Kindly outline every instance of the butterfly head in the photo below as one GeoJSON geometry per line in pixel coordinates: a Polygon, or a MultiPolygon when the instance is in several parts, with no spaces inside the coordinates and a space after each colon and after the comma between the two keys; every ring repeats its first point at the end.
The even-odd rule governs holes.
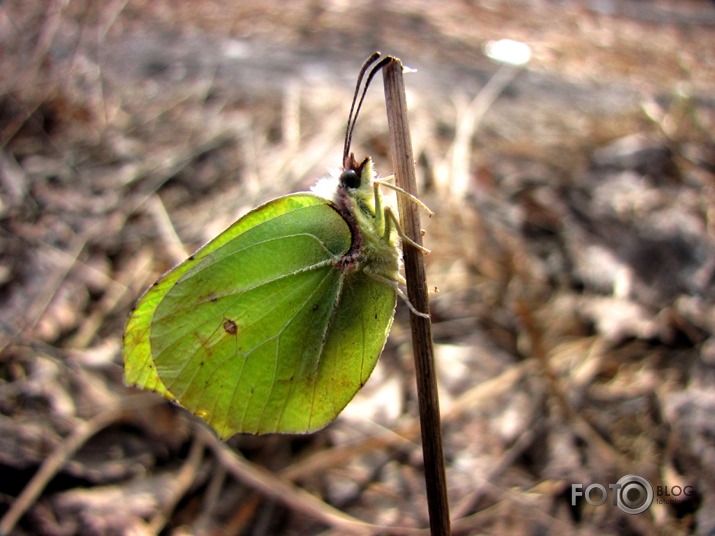
{"type": "Polygon", "coordinates": [[[369,156],[360,162],[356,160],[352,153],[344,160],[343,170],[339,177],[339,187],[346,189],[348,194],[352,197],[372,197],[373,193],[373,185],[374,173],[372,160],[369,156]]]}
{"type": "Polygon", "coordinates": [[[372,170],[372,166],[370,157],[367,157],[361,162],[359,164],[352,153],[344,159],[343,166],[343,170],[340,175],[339,182],[341,187],[347,188],[355,190],[361,188],[363,181],[363,172],[368,172],[366,178],[371,176],[372,170]]]}

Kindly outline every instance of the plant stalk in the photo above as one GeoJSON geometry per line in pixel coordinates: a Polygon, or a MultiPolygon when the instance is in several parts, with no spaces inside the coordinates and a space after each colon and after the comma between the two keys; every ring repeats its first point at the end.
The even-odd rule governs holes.
{"type": "MultiPolygon", "coordinates": [[[[450,523],[438,394],[430,319],[411,313],[410,317],[420,417],[423,454],[431,534],[442,536],[450,534],[450,523]]],[[[402,62],[394,57],[383,69],[383,73],[393,169],[396,176],[396,184],[412,195],[416,195],[415,167],[408,122],[402,62]]],[[[429,305],[423,253],[415,248],[405,244],[403,250],[408,299],[418,311],[429,314],[429,305]]],[[[417,205],[404,196],[398,196],[399,219],[403,232],[416,243],[421,244],[420,218],[417,205]]]]}

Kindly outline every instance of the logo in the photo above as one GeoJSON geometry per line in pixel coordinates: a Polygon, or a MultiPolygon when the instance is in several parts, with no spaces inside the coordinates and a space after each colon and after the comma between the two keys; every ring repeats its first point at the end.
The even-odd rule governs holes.
{"type": "Polygon", "coordinates": [[[618,480],[615,486],[615,492],[616,506],[625,513],[630,514],[639,514],[645,512],[651,505],[653,501],[654,495],[653,489],[649,481],[643,477],[636,475],[627,475],[618,480]]]}
{"type": "MultiPolygon", "coordinates": [[[[584,488],[584,484],[571,484],[571,505],[575,507],[577,499],[582,498],[589,504],[593,506],[600,506],[606,503],[610,492],[612,505],[617,507],[625,513],[633,515],[640,514],[648,510],[656,497],[653,487],[647,479],[641,476],[629,474],[619,479],[617,483],[612,483],[607,486],[597,483],[590,484],[584,488]]],[[[664,497],[676,497],[682,495],[689,496],[693,494],[694,490],[693,486],[657,486],[657,503],[676,502],[671,499],[664,499],[664,497]]]]}

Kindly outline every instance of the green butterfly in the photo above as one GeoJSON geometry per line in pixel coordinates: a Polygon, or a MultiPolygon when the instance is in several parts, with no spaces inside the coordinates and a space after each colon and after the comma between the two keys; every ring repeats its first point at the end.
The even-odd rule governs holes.
{"type": "MultiPolygon", "coordinates": [[[[370,79],[385,63],[384,59],[372,69],[356,109],[356,100],[366,69],[379,58],[378,52],[367,60],[360,73],[349,117],[343,157],[343,170],[338,178],[320,180],[311,193],[297,193],[275,199],[252,210],[156,282],[140,299],[131,313],[124,335],[123,350],[126,383],[157,392],[203,418],[224,439],[236,433],[306,433],[316,431],[331,423],[367,381],[383,349],[392,324],[401,277],[398,240],[399,228],[393,212],[383,206],[379,186],[387,183],[375,178],[371,158],[359,162],[348,152],[355,122],[370,79]]],[[[403,236],[403,241],[423,249],[403,236]]]]}

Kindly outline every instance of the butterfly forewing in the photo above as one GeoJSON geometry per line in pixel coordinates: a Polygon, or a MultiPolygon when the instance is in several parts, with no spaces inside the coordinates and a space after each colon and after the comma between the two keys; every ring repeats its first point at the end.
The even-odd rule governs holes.
{"type": "Polygon", "coordinates": [[[319,429],[332,421],[368,378],[383,347],[396,305],[393,290],[361,274],[347,274],[336,267],[336,260],[350,249],[351,233],[346,223],[327,200],[310,195],[299,194],[277,199],[249,213],[186,261],[170,272],[145,294],[132,314],[126,331],[125,356],[127,381],[170,397],[209,422],[223,438],[238,432],[305,432],[319,429]]]}

